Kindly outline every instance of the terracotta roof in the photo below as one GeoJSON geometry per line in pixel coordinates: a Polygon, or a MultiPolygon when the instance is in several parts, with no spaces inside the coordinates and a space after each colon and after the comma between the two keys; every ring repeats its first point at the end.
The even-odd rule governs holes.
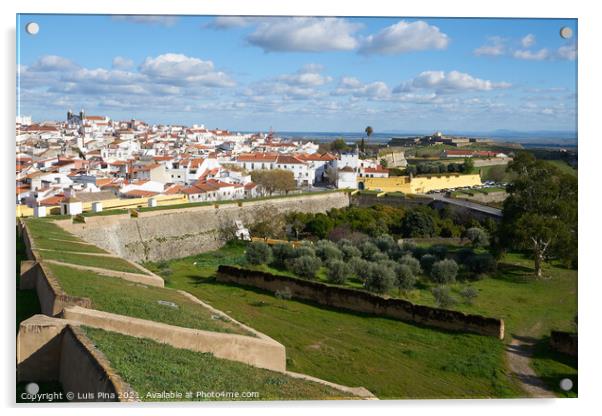
{"type": "Polygon", "coordinates": [[[44,206],[55,206],[60,204],[65,198],[63,194],[59,194],[39,201],[39,205],[44,206]]]}
{"type": "Polygon", "coordinates": [[[276,163],[279,164],[306,164],[306,162],[294,156],[286,155],[279,155],[277,158],[276,163]]]}
{"type": "Polygon", "coordinates": [[[157,195],[160,193],[156,192],[143,190],[132,190],[122,194],[125,196],[130,197],[148,197],[157,195]]]}

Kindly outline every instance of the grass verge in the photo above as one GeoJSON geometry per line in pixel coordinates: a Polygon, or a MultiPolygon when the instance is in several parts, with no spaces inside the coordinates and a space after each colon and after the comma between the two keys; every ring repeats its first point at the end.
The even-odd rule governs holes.
{"type": "Polygon", "coordinates": [[[86,334],[106,356],[115,370],[140,396],[142,401],[159,401],[146,393],[163,392],[193,392],[193,398],[176,400],[315,400],[353,398],[353,396],[318,383],[293,378],[277,372],[257,368],[241,363],[217,358],[209,353],[200,353],[176,348],[146,339],[136,338],[92,328],[84,327],[86,334]],[[256,392],[258,397],[243,397],[233,398],[221,397],[207,398],[196,392],[217,393],[227,392],[245,394],[256,392]]]}

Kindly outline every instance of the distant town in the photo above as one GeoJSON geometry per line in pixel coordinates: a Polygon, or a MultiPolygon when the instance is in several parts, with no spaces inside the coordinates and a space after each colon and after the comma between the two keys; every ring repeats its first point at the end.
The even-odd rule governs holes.
{"type": "MultiPolygon", "coordinates": [[[[52,214],[75,215],[85,210],[102,211],[104,202],[107,207],[128,207],[128,200],[142,201],[149,206],[165,203],[200,202],[253,198],[285,192],[321,191],[327,188],[395,191],[410,193],[426,193],[433,190],[482,185],[478,174],[469,178],[446,174],[445,186],[436,176],[429,176],[430,183],[412,184],[412,169],[407,169],[405,182],[392,181],[390,167],[399,172],[408,165],[403,151],[365,152],[365,142],[351,146],[339,139],[340,146],[319,144],[306,140],[282,139],[275,133],[239,133],[218,129],[209,129],[202,125],[152,125],[140,120],[115,121],[106,116],[89,115],[82,109],[78,114],[68,110],[65,121],[35,123],[28,117],[18,117],[16,121],[17,140],[16,159],[16,202],[20,216],[44,216],[52,214]],[[272,170],[273,176],[258,173],[272,170]],[[279,182],[278,173],[286,172],[279,182]],[[122,206],[115,200],[125,200],[122,206]]],[[[470,144],[488,144],[489,140],[464,137],[446,137],[439,131],[429,137],[392,138],[386,148],[393,149],[441,144],[460,148],[470,144]]],[[[509,154],[486,150],[445,149],[438,155],[440,159],[484,158],[480,165],[507,164],[509,154]]]]}

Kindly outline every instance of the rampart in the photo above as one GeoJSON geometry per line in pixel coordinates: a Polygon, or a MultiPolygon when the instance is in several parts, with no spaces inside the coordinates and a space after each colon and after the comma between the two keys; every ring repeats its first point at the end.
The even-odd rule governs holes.
{"type": "Polygon", "coordinates": [[[51,318],[44,315],[35,315],[21,323],[17,337],[17,381],[59,381],[65,393],[73,394],[68,400],[73,401],[135,401],[135,394],[132,390],[113,370],[105,356],[98,350],[77,325],[61,319],[51,318]]]}
{"type": "Polygon", "coordinates": [[[273,292],[288,289],[292,294],[293,298],[314,302],[320,305],[392,318],[407,322],[414,323],[446,330],[469,332],[504,339],[504,320],[492,318],[415,304],[401,299],[387,298],[359,290],[330,285],[318,282],[283,276],[229,266],[221,265],[218,269],[217,278],[218,282],[232,283],[254,287],[273,292]]]}
{"type": "Polygon", "coordinates": [[[223,235],[223,231],[233,227],[235,220],[241,220],[245,226],[259,220],[264,220],[278,213],[297,211],[314,213],[327,211],[332,208],[341,208],[349,205],[349,195],[343,192],[324,192],[312,195],[294,196],[255,201],[244,201],[225,204],[142,212],[135,219],[126,214],[87,217],[85,223],[74,223],[70,220],[56,221],[64,229],[119,256],[136,262],[166,260],[217,249],[225,243],[227,236],[223,235]]]}

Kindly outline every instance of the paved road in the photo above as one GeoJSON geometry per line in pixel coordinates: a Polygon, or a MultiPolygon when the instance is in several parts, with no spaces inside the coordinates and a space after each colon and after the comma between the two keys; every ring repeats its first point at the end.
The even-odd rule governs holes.
{"type": "Polygon", "coordinates": [[[435,193],[424,195],[427,197],[454,205],[461,206],[473,210],[483,212],[496,217],[502,217],[502,211],[499,209],[476,203],[464,200],[446,197],[444,193],[435,193]]]}

